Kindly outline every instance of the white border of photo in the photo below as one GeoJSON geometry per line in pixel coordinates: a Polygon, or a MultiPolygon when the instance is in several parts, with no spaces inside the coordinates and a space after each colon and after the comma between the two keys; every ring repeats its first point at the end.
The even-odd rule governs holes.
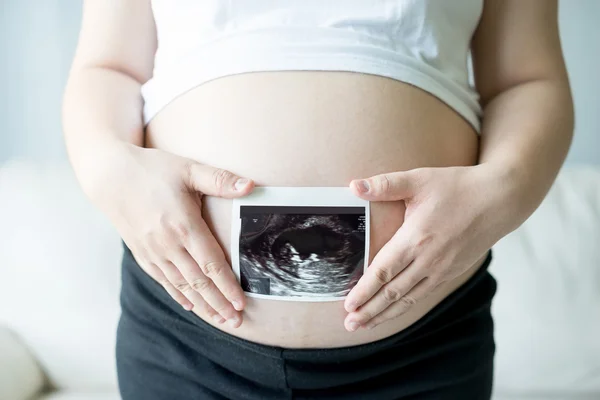
{"type": "MultiPolygon", "coordinates": [[[[248,205],[261,206],[342,207],[365,207],[365,238],[364,273],[368,265],[370,242],[370,202],[362,199],[353,194],[349,187],[288,187],[260,186],[255,188],[248,196],[233,199],[232,206],[231,233],[231,255],[232,267],[238,281],[241,282],[240,273],[239,241],[241,228],[240,207],[248,205]]],[[[342,300],[346,297],[325,297],[278,296],[244,292],[249,297],[273,300],[314,302],[337,301],[342,300]]]]}

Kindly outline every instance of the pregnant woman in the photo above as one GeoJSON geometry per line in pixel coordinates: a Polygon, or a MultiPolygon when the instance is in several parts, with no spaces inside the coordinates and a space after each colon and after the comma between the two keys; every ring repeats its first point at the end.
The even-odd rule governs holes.
{"type": "Polygon", "coordinates": [[[80,40],[64,98],[64,131],[70,158],[85,194],[107,215],[123,238],[122,313],[117,334],[117,365],[121,395],[125,399],[489,399],[492,388],[494,341],[490,305],[497,286],[488,271],[493,244],[520,225],[535,210],[549,189],[569,149],[573,126],[572,102],[558,35],[557,0],[237,0],[86,0],[80,40]],[[325,302],[267,300],[246,296],[231,269],[230,236],[232,198],[247,196],[257,186],[348,186],[354,195],[371,202],[370,255],[366,272],[342,300],[325,302]]]}

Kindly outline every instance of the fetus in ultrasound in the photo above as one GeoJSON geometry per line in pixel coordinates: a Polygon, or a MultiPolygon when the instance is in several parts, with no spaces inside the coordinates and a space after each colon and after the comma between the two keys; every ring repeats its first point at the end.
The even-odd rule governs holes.
{"type": "Polygon", "coordinates": [[[362,275],[364,268],[365,244],[364,214],[327,214],[323,215],[280,213],[242,213],[239,250],[240,262],[240,276],[243,289],[248,292],[276,296],[329,297],[341,297],[346,295],[362,275]]]}

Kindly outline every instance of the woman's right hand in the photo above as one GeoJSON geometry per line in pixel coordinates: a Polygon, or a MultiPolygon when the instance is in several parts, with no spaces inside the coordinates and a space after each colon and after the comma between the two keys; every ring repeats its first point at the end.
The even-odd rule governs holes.
{"type": "Polygon", "coordinates": [[[245,307],[245,296],[217,241],[201,216],[202,194],[227,198],[243,197],[253,190],[254,182],[246,178],[241,178],[228,171],[200,164],[192,160],[159,150],[143,148],[127,144],[119,145],[118,150],[114,151],[108,166],[95,180],[94,189],[88,194],[94,203],[106,213],[142,268],[162,286],[185,309],[199,308],[219,323],[227,322],[237,328],[242,322],[241,310],[245,307]]]}

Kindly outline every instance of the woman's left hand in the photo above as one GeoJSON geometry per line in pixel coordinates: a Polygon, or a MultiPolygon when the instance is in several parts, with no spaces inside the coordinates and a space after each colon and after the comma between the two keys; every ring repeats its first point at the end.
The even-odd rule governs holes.
{"type": "Polygon", "coordinates": [[[355,180],[350,183],[351,190],[359,197],[372,201],[404,201],[406,206],[404,223],[389,241],[378,252],[364,274],[347,296],[344,305],[348,314],[344,322],[346,330],[353,331],[361,327],[371,328],[406,312],[409,308],[423,299],[438,286],[459,276],[477,261],[504,235],[511,222],[505,220],[510,211],[506,192],[499,181],[494,179],[494,170],[484,164],[475,166],[461,167],[420,168],[407,171],[379,175],[363,180],[355,180]],[[362,181],[367,183],[363,190],[362,181]]]}

